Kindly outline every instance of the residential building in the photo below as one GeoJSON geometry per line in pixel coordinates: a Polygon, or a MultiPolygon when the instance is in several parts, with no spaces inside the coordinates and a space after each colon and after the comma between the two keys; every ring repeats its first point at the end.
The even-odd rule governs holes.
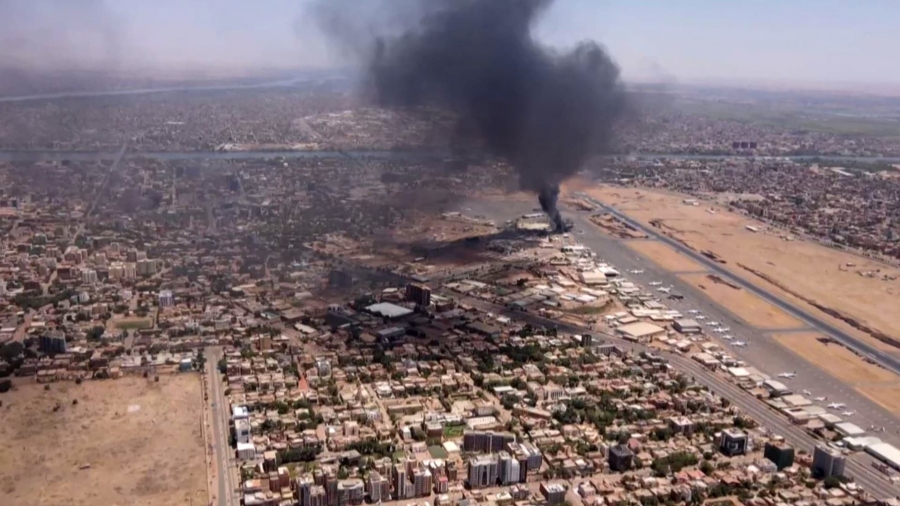
{"type": "Polygon", "coordinates": [[[170,307],[174,305],[174,296],[170,290],[160,290],[158,297],[158,301],[159,307],[170,307]]]}
{"type": "Polygon", "coordinates": [[[95,284],[98,280],[98,276],[96,270],[92,269],[85,269],[81,271],[82,277],[82,283],[87,284],[95,284]]]}
{"type": "Polygon", "coordinates": [[[65,335],[60,331],[52,330],[42,334],[39,338],[39,348],[41,352],[48,354],[62,354],[66,353],[67,348],[65,335]]]}
{"type": "Polygon", "coordinates": [[[358,505],[362,503],[365,495],[365,488],[363,480],[356,478],[352,478],[337,482],[337,506],[358,505]]]}
{"type": "Polygon", "coordinates": [[[489,487],[496,485],[499,471],[499,463],[497,455],[479,455],[469,459],[468,480],[469,486],[473,489],[489,487]]]}
{"type": "Polygon", "coordinates": [[[735,429],[734,430],[726,429],[721,432],[719,438],[719,450],[725,455],[730,456],[743,455],[747,452],[748,439],[747,435],[743,431],[735,429]]]}
{"type": "Polygon", "coordinates": [[[427,469],[418,468],[414,470],[412,474],[413,478],[414,496],[417,497],[425,497],[431,495],[433,484],[433,477],[431,472],[427,469]]]}
{"type": "Polygon", "coordinates": [[[305,506],[327,506],[327,496],[326,491],[324,487],[320,485],[315,485],[311,487],[309,497],[309,503],[305,506]]]}
{"type": "Polygon", "coordinates": [[[557,483],[541,483],[540,490],[547,502],[547,506],[554,506],[562,503],[565,501],[566,489],[564,485],[557,483]]]}
{"type": "Polygon", "coordinates": [[[467,452],[493,453],[501,451],[507,444],[516,440],[515,435],[511,433],[497,433],[490,431],[467,431],[464,433],[463,450],[467,452]]]}
{"type": "Polygon", "coordinates": [[[298,477],[295,481],[295,493],[299,506],[309,506],[310,501],[311,489],[315,484],[312,476],[307,474],[298,477]]]}
{"type": "Polygon", "coordinates": [[[498,471],[501,484],[506,485],[514,484],[520,482],[520,464],[518,460],[509,453],[505,451],[501,451],[499,454],[499,469],[498,471]]]}
{"type": "Polygon", "coordinates": [[[431,301],[431,290],[427,286],[418,284],[411,283],[406,286],[405,296],[406,300],[414,302],[421,307],[429,306],[431,301]]]}
{"type": "Polygon", "coordinates": [[[784,443],[766,443],[764,450],[764,457],[774,463],[775,463],[779,471],[792,465],[794,461],[794,448],[791,446],[784,443]]]}
{"type": "Polygon", "coordinates": [[[376,471],[371,471],[368,476],[368,490],[369,500],[374,503],[390,500],[390,484],[389,480],[376,471]]]}
{"type": "Polygon", "coordinates": [[[246,418],[234,419],[235,436],[238,443],[249,443],[251,436],[251,425],[249,419],[246,418]]]}
{"type": "Polygon", "coordinates": [[[843,476],[846,464],[846,458],[839,450],[829,448],[823,445],[817,445],[814,451],[813,460],[811,467],[812,475],[817,478],[827,478],[833,476],[843,476]]]}
{"type": "Polygon", "coordinates": [[[634,455],[632,451],[627,446],[621,445],[617,445],[609,448],[608,462],[610,470],[619,472],[628,470],[631,468],[634,455]]]}
{"type": "Polygon", "coordinates": [[[393,475],[393,498],[396,500],[402,499],[407,497],[409,493],[410,485],[406,469],[402,463],[394,464],[393,475]]]}

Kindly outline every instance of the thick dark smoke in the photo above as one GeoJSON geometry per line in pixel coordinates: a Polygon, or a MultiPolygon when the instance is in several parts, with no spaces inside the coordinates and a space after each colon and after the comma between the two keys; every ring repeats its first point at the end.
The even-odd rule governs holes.
{"type": "MultiPolygon", "coordinates": [[[[508,160],[518,171],[522,187],[538,194],[541,205],[558,230],[565,228],[556,206],[560,183],[578,171],[587,156],[608,149],[614,123],[624,109],[624,93],[617,66],[597,43],[585,42],[568,52],[559,53],[541,45],[532,37],[532,28],[537,18],[550,4],[552,0],[420,0],[413,3],[421,16],[418,23],[396,35],[381,36],[376,39],[368,63],[368,73],[375,98],[384,106],[411,106],[437,104],[455,111],[466,126],[491,152],[508,160]]],[[[359,31],[342,30],[338,35],[344,46],[359,46],[359,31]]],[[[411,1],[399,3],[409,10],[411,1]]],[[[334,27],[333,15],[327,22],[334,27]]]]}

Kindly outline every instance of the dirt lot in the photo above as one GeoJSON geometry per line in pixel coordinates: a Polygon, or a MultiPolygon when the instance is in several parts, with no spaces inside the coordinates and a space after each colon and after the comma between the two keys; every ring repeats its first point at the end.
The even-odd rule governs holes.
{"type": "Polygon", "coordinates": [[[900,389],[896,375],[876,365],[867,362],[861,357],[837,343],[820,341],[821,334],[811,333],[794,333],[773,335],[774,339],[782,345],[816,366],[852,386],[858,391],[883,407],[896,414],[900,414],[900,389]]]}
{"type": "Polygon", "coordinates": [[[17,386],[15,390],[0,396],[0,440],[5,442],[4,456],[0,461],[0,505],[120,505],[163,506],[187,504],[205,504],[207,500],[205,461],[200,423],[202,404],[199,377],[193,374],[160,376],[159,383],[140,378],[53,384],[45,392],[43,385],[31,384],[17,386]]]}
{"type": "Polygon", "coordinates": [[[786,240],[781,230],[767,231],[766,225],[705,201],[698,206],[685,205],[682,201],[686,196],[639,189],[597,186],[582,186],[581,190],[606,203],[613,205],[630,216],[646,224],[656,223],[658,229],[698,251],[708,250],[724,260],[723,266],[739,276],[808,309],[884,350],[900,354],[900,320],[895,317],[900,287],[900,280],[889,281],[863,276],[866,272],[880,271],[878,275],[900,275],[899,270],[854,254],[829,248],[810,241],[786,240]],[[827,315],[811,303],[836,310],[885,336],[879,340],[870,332],[855,328],[845,321],[827,315]],[[744,227],[750,223],[762,230],[755,234],[744,227]],[[884,342],[897,339],[897,346],[884,342]]]}
{"type": "Polygon", "coordinates": [[[805,327],[802,322],[762,299],[742,289],[737,289],[721,282],[717,282],[704,274],[678,276],[683,280],[705,293],[708,297],[751,325],[761,329],[796,329],[805,327]]]}
{"type": "Polygon", "coordinates": [[[664,243],[654,240],[632,240],[625,243],[628,247],[649,259],[665,269],[674,272],[693,272],[706,270],[705,267],[677,251],[664,243]]]}

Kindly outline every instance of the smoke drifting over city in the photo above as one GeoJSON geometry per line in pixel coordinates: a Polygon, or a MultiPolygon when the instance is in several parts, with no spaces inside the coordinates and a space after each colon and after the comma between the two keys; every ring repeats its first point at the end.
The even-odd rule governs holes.
{"type": "MultiPolygon", "coordinates": [[[[614,123],[624,109],[624,95],[617,66],[600,46],[593,42],[584,42],[568,52],[557,52],[538,43],[532,36],[532,26],[552,0],[421,0],[417,2],[406,1],[387,7],[421,14],[420,21],[397,34],[377,36],[367,62],[368,77],[377,101],[384,106],[411,106],[437,104],[458,113],[465,128],[492,152],[513,164],[518,172],[522,188],[537,193],[542,207],[560,231],[564,226],[556,205],[560,183],[578,171],[587,157],[608,148],[614,123]]],[[[359,47],[359,31],[333,29],[337,27],[355,26],[353,22],[335,22],[335,9],[331,9],[324,25],[347,47],[359,47]]]]}

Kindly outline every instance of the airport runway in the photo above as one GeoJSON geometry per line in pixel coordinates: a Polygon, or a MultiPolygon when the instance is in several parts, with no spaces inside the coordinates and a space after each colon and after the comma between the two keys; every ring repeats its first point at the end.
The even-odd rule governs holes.
{"type": "Polygon", "coordinates": [[[650,227],[646,227],[610,206],[605,205],[585,195],[584,198],[625,222],[646,233],[651,237],[668,245],[720,276],[738,285],[808,324],[813,328],[832,337],[846,346],[855,350],[861,354],[866,355],[893,372],[900,374],[900,359],[885,353],[834,326],[810,312],[794,305],[750,283],[735,275],[717,263],[678,242],[658,232],[650,227]]]}
{"type": "MultiPolygon", "coordinates": [[[[568,214],[576,224],[575,238],[593,250],[602,258],[621,270],[623,275],[646,289],[652,281],[660,281],[666,286],[674,286],[673,291],[685,296],[681,301],[666,299],[663,293],[661,298],[666,305],[683,313],[687,318],[689,309],[698,309],[706,318],[705,323],[715,321],[730,328],[728,333],[738,340],[747,342],[748,346],[744,348],[730,346],[728,341],[723,340],[706,325],[707,334],[717,343],[728,349],[729,353],[763,372],[784,383],[796,393],[810,392],[810,398],[823,396],[828,400],[818,403],[824,406],[831,402],[846,403],[845,407],[837,412],[856,411],[853,416],[842,417],[867,430],[870,426],[885,427],[885,432],[873,434],[900,447],[900,439],[897,432],[900,428],[900,420],[894,415],[856,391],[850,386],[785,348],[769,335],[770,331],[755,328],[709,298],[706,294],[681,280],[678,275],[667,271],[627,247],[620,241],[606,235],[587,220],[588,213],[581,214],[572,212],[568,214]],[[776,377],[781,373],[794,371],[798,374],[792,379],[776,377]],[[629,270],[644,270],[644,274],[636,275],[628,274],[629,270]]],[[[809,331],[815,331],[811,325],[809,331]]]]}

